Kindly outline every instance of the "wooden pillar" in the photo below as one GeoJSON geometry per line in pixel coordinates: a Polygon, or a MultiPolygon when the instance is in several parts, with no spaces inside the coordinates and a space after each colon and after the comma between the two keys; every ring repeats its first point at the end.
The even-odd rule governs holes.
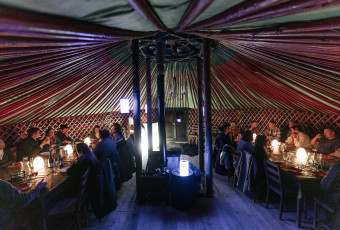
{"type": "Polygon", "coordinates": [[[201,96],[202,90],[202,60],[199,56],[199,58],[197,58],[197,86],[198,106],[198,143],[199,163],[199,167],[202,172],[206,171],[205,170],[204,165],[204,145],[203,126],[203,120],[202,101],[202,94],[201,96]]]}
{"type": "MultiPolygon", "coordinates": [[[[141,136],[140,103],[140,93],[139,72],[139,47],[138,40],[132,40],[132,44],[131,48],[132,52],[132,58],[133,80],[133,108],[134,130],[134,139],[137,151],[136,162],[136,176],[137,180],[138,180],[141,175],[142,173],[142,157],[141,140],[141,136]]],[[[140,186],[139,185],[138,181],[137,182],[137,187],[140,186]]],[[[137,189],[139,192],[138,188],[137,189]]]]}
{"type": "Polygon", "coordinates": [[[159,120],[158,124],[159,136],[159,146],[160,152],[162,155],[163,162],[163,166],[164,168],[167,164],[166,159],[167,161],[166,154],[166,138],[165,121],[165,117],[164,88],[164,57],[165,47],[163,41],[158,40],[160,41],[157,41],[157,52],[156,56],[157,68],[157,79],[158,107],[158,116],[159,120]]]}
{"type": "Polygon", "coordinates": [[[148,151],[149,157],[151,152],[152,151],[153,151],[152,131],[152,102],[151,79],[151,69],[150,64],[151,62],[149,57],[147,57],[146,60],[146,82],[147,100],[147,121],[148,139],[148,151]]]}
{"type": "Polygon", "coordinates": [[[210,48],[209,39],[203,38],[203,60],[204,82],[204,100],[205,122],[205,161],[205,165],[206,187],[205,185],[206,191],[206,197],[212,197],[213,193],[213,183],[212,160],[212,140],[211,129],[212,131],[211,124],[211,98],[210,63],[210,48]]]}

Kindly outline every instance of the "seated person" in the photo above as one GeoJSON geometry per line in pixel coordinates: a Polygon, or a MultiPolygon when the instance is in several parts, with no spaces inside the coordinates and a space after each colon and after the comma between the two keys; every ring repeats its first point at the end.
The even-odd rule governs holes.
{"type": "MultiPolygon", "coordinates": [[[[0,223],[1,229],[6,229],[6,228],[10,222],[19,221],[16,219],[14,219],[15,214],[18,212],[21,207],[30,204],[33,200],[39,196],[41,190],[46,187],[47,183],[42,180],[37,184],[36,188],[26,193],[21,192],[9,183],[5,181],[0,179],[0,223]]],[[[23,223],[18,223],[22,226],[23,223]]],[[[16,228],[11,228],[14,229],[16,228]]]]}
{"type": "Polygon", "coordinates": [[[231,127],[231,131],[230,131],[233,142],[236,138],[237,140],[238,135],[240,132],[240,128],[236,126],[236,122],[235,121],[231,121],[230,123],[231,127]]]}
{"type": "Polygon", "coordinates": [[[27,138],[22,140],[18,145],[17,152],[17,161],[21,161],[23,157],[27,157],[31,158],[40,153],[45,145],[50,144],[50,140],[49,137],[45,137],[45,138],[39,145],[39,138],[41,134],[41,132],[39,128],[33,127],[27,130],[28,137],[27,138]]]}
{"type": "Polygon", "coordinates": [[[292,127],[292,131],[290,136],[287,140],[286,143],[289,144],[294,144],[295,147],[300,148],[300,147],[302,148],[311,149],[312,147],[310,139],[308,135],[302,132],[302,128],[300,125],[296,125],[292,127]]]}
{"type": "Polygon", "coordinates": [[[117,190],[119,190],[121,186],[121,165],[119,155],[117,148],[117,143],[113,140],[112,140],[110,136],[110,132],[107,130],[102,130],[100,131],[101,137],[101,142],[98,143],[95,148],[94,152],[97,157],[99,161],[107,157],[110,161],[112,166],[112,170],[115,176],[115,186],[117,190]]]}
{"type": "Polygon", "coordinates": [[[59,130],[56,134],[56,135],[59,139],[62,144],[62,145],[66,145],[72,143],[73,141],[71,137],[69,136],[68,131],[68,126],[66,125],[60,125],[60,129],[59,130]]]}
{"type": "Polygon", "coordinates": [[[252,121],[250,125],[251,126],[245,127],[245,128],[243,132],[243,134],[248,130],[249,130],[256,134],[257,135],[261,134],[260,133],[259,126],[258,128],[258,123],[256,121],[252,121]]]}
{"type": "Polygon", "coordinates": [[[340,162],[338,162],[331,167],[327,173],[326,177],[324,177],[320,183],[320,185],[322,192],[321,197],[322,195],[322,200],[331,206],[336,206],[336,213],[334,217],[333,215],[333,221],[331,229],[339,229],[340,223],[340,170],[340,162]]]}
{"type": "Polygon", "coordinates": [[[132,178],[133,174],[136,170],[135,165],[133,157],[134,153],[130,148],[130,147],[124,138],[123,129],[119,126],[115,125],[114,139],[117,143],[117,147],[121,163],[121,172],[122,180],[123,182],[128,180],[132,178]]]}
{"type": "Polygon", "coordinates": [[[258,168],[256,176],[256,186],[257,190],[259,193],[259,195],[263,196],[266,192],[266,174],[265,169],[264,160],[268,158],[266,153],[267,149],[266,144],[267,146],[267,140],[265,135],[258,135],[255,140],[254,155],[255,158],[257,163],[257,168],[258,168]]]}
{"type": "Polygon", "coordinates": [[[14,156],[12,152],[9,148],[6,148],[6,146],[3,140],[0,139],[0,168],[5,167],[15,162],[15,160],[14,156]]]}
{"type": "Polygon", "coordinates": [[[66,172],[70,179],[71,185],[69,192],[69,194],[75,195],[79,192],[79,187],[82,175],[85,173],[88,168],[90,168],[94,167],[97,163],[97,159],[95,155],[94,154],[85,143],[80,143],[76,145],[76,149],[77,157],[74,163],[68,168],[66,172]]]}
{"type": "Polygon", "coordinates": [[[48,127],[47,131],[46,129],[45,137],[49,137],[50,141],[50,144],[45,145],[43,148],[43,152],[47,152],[51,149],[50,148],[58,147],[61,146],[61,143],[59,139],[55,134],[55,131],[52,129],[54,128],[48,127]]]}
{"type": "Polygon", "coordinates": [[[276,127],[276,123],[274,121],[270,121],[268,124],[268,128],[265,133],[265,134],[269,140],[270,142],[275,139],[279,141],[281,136],[280,128],[276,127]]]}
{"type": "Polygon", "coordinates": [[[288,122],[288,126],[286,126],[283,130],[281,137],[281,142],[287,142],[287,139],[291,136],[292,132],[291,128],[296,125],[298,125],[298,122],[293,120],[291,120],[288,122]]]}
{"type": "Polygon", "coordinates": [[[96,142],[96,143],[100,141],[100,129],[98,125],[97,124],[91,132],[90,135],[91,142],[96,142]]]}
{"type": "Polygon", "coordinates": [[[251,154],[255,153],[254,152],[254,148],[251,142],[253,141],[253,132],[249,130],[247,130],[244,134],[242,138],[238,144],[236,151],[237,152],[241,151],[246,151],[251,154]]]}
{"type": "Polygon", "coordinates": [[[215,166],[215,164],[218,154],[220,154],[224,145],[227,144],[232,146],[231,135],[230,137],[231,126],[229,123],[225,123],[218,128],[218,132],[215,134],[213,144],[213,150],[212,163],[214,168],[215,166]]]}
{"type": "Polygon", "coordinates": [[[317,146],[317,151],[323,154],[327,155],[331,155],[331,156],[335,155],[335,151],[340,148],[340,139],[336,137],[336,132],[334,128],[325,128],[324,131],[324,136],[323,138],[321,134],[317,134],[311,141],[311,145],[316,146],[317,146]]]}

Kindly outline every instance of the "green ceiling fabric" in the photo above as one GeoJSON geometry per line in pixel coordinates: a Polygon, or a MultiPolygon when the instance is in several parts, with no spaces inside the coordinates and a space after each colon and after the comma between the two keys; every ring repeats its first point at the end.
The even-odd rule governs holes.
{"type": "MultiPolygon", "coordinates": [[[[247,109],[270,108],[340,114],[340,1],[321,0],[317,1],[269,0],[242,1],[204,0],[182,0],[178,1],[148,0],[121,0],[117,1],[105,0],[52,0],[0,0],[0,125],[36,119],[73,116],[111,112],[119,109],[119,98],[132,98],[132,77],[130,40],[148,37],[169,29],[215,40],[219,43],[211,55],[211,64],[212,108],[224,110],[229,109],[247,109]]],[[[165,106],[171,108],[197,108],[197,93],[196,61],[167,63],[165,77],[165,106]]],[[[140,55],[141,107],[146,103],[145,58],[140,55]]],[[[156,70],[152,60],[152,83],[153,107],[157,107],[156,70]]]]}

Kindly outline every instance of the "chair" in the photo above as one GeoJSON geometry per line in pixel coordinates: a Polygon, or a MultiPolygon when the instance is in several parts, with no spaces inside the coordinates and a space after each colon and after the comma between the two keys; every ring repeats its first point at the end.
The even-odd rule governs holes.
{"type": "Polygon", "coordinates": [[[238,152],[234,151],[233,154],[233,159],[234,175],[234,179],[233,186],[236,187],[238,180],[237,175],[237,171],[238,165],[240,160],[241,152],[238,152]]]}
{"type": "Polygon", "coordinates": [[[80,214],[82,213],[85,220],[85,225],[87,225],[87,212],[85,202],[87,182],[88,182],[88,177],[90,169],[87,169],[85,173],[82,175],[78,195],[75,197],[66,198],[57,202],[54,206],[54,207],[49,210],[45,210],[43,224],[44,230],[48,229],[47,228],[47,220],[51,218],[60,218],[68,216],[75,216],[76,225],[77,229],[80,229],[80,214]]]}
{"type": "Polygon", "coordinates": [[[314,215],[313,222],[313,226],[315,229],[318,222],[320,225],[328,230],[330,230],[330,227],[325,223],[321,220],[318,219],[318,209],[319,207],[324,209],[327,212],[332,215],[336,214],[335,213],[335,207],[334,203],[333,206],[326,202],[320,199],[316,196],[314,196],[314,215]]]}
{"type": "Polygon", "coordinates": [[[268,208],[269,204],[269,199],[270,191],[272,191],[276,193],[276,194],[280,196],[280,198],[279,219],[282,220],[282,216],[284,197],[285,197],[284,190],[281,178],[280,170],[280,166],[279,165],[274,163],[267,159],[265,159],[264,162],[267,181],[267,185],[266,204],[266,208],[268,208]]]}

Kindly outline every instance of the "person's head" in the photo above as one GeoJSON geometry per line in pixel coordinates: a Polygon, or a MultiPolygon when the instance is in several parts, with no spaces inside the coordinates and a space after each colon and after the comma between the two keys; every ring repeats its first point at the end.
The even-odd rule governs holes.
{"type": "Polygon", "coordinates": [[[259,124],[255,121],[252,121],[251,124],[251,128],[256,128],[258,125],[259,124]]]}
{"type": "Polygon", "coordinates": [[[265,147],[267,143],[267,139],[265,135],[257,135],[256,138],[255,143],[255,147],[265,147]]]}
{"type": "Polygon", "coordinates": [[[35,127],[32,127],[27,130],[28,137],[31,137],[35,140],[39,138],[41,134],[41,133],[40,129],[35,127]]]}
{"type": "Polygon", "coordinates": [[[299,125],[294,125],[292,128],[292,129],[294,132],[294,134],[298,134],[302,132],[302,127],[299,125]]]}
{"type": "Polygon", "coordinates": [[[297,122],[292,120],[290,120],[288,124],[288,125],[290,129],[294,126],[297,125],[297,122]]]}
{"type": "Polygon", "coordinates": [[[230,124],[232,128],[235,128],[236,126],[236,122],[235,121],[231,121],[230,124]]]}
{"type": "Polygon", "coordinates": [[[45,134],[47,138],[48,137],[54,137],[55,135],[54,129],[52,127],[48,127],[48,129],[47,129],[45,134]]]}
{"type": "Polygon", "coordinates": [[[252,142],[253,140],[253,132],[250,130],[248,130],[243,134],[242,139],[243,140],[248,142],[252,142]]]}
{"type": "Polygon", "coordinates": [[[118,128],[116,127],[114,132],[113,135],[114,140],[117,141],[123,138],[124,138],[124,136],[122,128],[118,128]]]}
{"type": "Polygon", "coordinates": [[[5,147],[5,143],[1,138],[0,140],[0,150],[4,149],[5,147]]]}
{"type": "Polygon", "coordinates": [[[78,143],[76,146],[77,153],[79,157],[85,157],[83,158],[91,160],[94,164],[95,163],[97,159],[96,160],[96,156],[93,153],[89,148],[87,144],[83,143],[78,143]]]}
{"type": "Polygon", "coordinates": [[[96,125],[93,130],[94,130],[95,133],[99,133],[100,131],[100,127],[97,125],[96,125]]]}
{"type": "Polygon", "coordinates": [[[275,121],[270,121],[268,124],[268,125],[270,129],[274,129],[276,125],[275,121]]]}
{"type": "Polygon", "coordinates": [[[328,127],[324,129],[324,134],[325,138],[330,139],[334,139],[336,136],[336,131],[335,129],[331,127],[328,127]]]}
{"type": "Polygon", "coordinates": [[[224,134],[228,134],[231,130],[231,125],[228,123],[223,126],[223,130],[224,134]]]}
{"type": "Polygon", "coordinates": [[[110,136],[110,132],[107,130],[105,129],[100,131],[100,135],[102,139],[109,138],[110,136]]]}
{"type": "Polygon", "coordinates": [[[66,134],[68,131],[68,126],[66,125],[60,125],[60,132],[64,134],[66,134]]]}

